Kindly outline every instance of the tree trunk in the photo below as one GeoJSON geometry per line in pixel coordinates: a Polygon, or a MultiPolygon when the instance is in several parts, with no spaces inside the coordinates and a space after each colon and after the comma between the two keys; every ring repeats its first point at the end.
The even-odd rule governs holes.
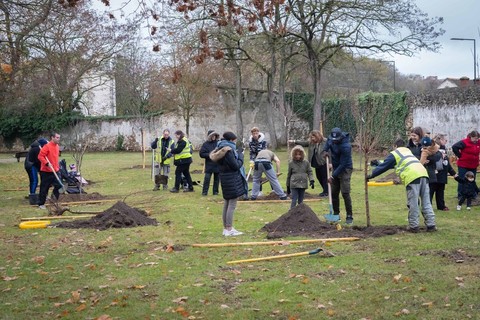
{"type": "Polygon", "coordinates": [[[369,203],[368,184],[367,178],[368,174],[368,167],[367,162],[368,164],[368,158],[367,154],[364,154],[364,180],[365,200],[365,207],[367,227],[370,227],[371,225],[370,213],[369,208],[369,203]]]}
{"type": "MultiPolygon", "coordinates": [[[[271,50],[270,53],[271,54],[270,61],[270,72],[267,72],[267,89],[268,103],[266,109],[266,115],[273,115],[274,113],[276,102],[276,98],[274,94],[274,84],[277,67],[276,55],[275,50],[275,45],[272,40],[271,50]]],[[[274,150],[277,148],[277,140],[276,135],[275,124],[272,116],[267,116],[268,127],[270,134],[270,148],[274,150]]]]}
{"type": "Polygon", "coordinates": [[[314,94],[313,117],[313,130],[320,130],[323,135],[325,135],[324,129],[324,112],[321,100],[321,70],[317,67],[314,73],[314,94]]]}
{"type": "Polygon", "coordinates": [[[241,110],[242,85],[242,76],[240,67],[237,62],[236,64],[235,62],[235,103],[236,125],[236,133],[239,141],[244,141],[243,126],[243,122],[241,110]]]}

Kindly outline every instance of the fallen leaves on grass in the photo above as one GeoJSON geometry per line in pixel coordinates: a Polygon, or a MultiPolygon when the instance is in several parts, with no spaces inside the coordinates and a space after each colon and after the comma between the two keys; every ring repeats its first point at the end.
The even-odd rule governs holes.
{"type": "Polygon", "coordinates": [[[31,261],[36,263],[39,264],[43,264],[45,259],[45,256],[38,256],[31,258],[31,261]]]}
{"type": "Polygon", "coordinates": [[[3,276],[2,279],[5,281],[13,281],[17,279],[19,278],[17,276],[11,277],[7,276],[3,276]]]}

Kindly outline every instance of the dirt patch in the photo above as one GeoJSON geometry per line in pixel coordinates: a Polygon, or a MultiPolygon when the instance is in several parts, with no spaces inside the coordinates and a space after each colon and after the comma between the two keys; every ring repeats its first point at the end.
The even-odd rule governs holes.
{"type": "Polygon", "coordinates": [[[82,220],[66,221],[52,224],[51,227],[68,228],[72,229],[83,228],[91,228],[99,230],[104,230],[112,228],[128,228],[141,226],[158,225],[157,220],[148,217],[146,212],[142,210],[130,207],[123,202],[119,201],[110,208],[101,213],[100,213],[88,220],[82,220]]]}
{"type": "Polygon", "coordinates": [[[60,193],[59,202],[66,202],[64,203],[71,202],[85,201],[98,200],[104,200],[109,198],[96,192],[92,192],[94,193],[89,193],[69,194],[61,194],[60,193]]]}
{"type": "Polygon", "coordinates": [[[448,259],[457,263],[459,263],[475,261],[478,257],[471,255],[467,254],[463,249],[455,249],[457,250],[448,251],[444,250],[434,251],[430,251],[420,252],[420,256],[427,255],[437,255],[448,259]]]}
{"type": "Polygon", "coordinates": [[[393,172],[389,174],[380,178],[375,178],[375,180],[373,181],[380,182],[384,182],[393,181],[395,185],[396,184],[401,184],[401,180],[400,179],[396,173],[393,172]]]}
{"type": "Polygon", "coordinates": [[[303,203],[291,209],[276,220],[265,225],[260,231],[268,231],[267,238],[271,239],[280,238],[288,236],[307,236],[317,238],[346,237],[357,237],[362,238],[379,237],[406,232],[406,227],[390,226],[380,226],[362,227],[356,226],[348,227],[344,227],[340,230],[337,230],[336,226],[326,222],[321,221],[309,206],[303,203]]]}

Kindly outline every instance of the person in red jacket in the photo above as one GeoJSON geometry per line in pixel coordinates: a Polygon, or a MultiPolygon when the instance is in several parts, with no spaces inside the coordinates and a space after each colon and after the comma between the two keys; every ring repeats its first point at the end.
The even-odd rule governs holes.
{"type": "MultiPolygon", "coordinates": [[[[460,177],[464,177],[467,171],[471,171],[474,175],[474,179],[475,181],[477,168],[480,163],[480,141],[479,143],[480,134],[478,131],[474,130],[468,134],[466,138],[452,145],[452,150],[459,160],[457,160],[458,174],[460,177]]],[[[461,186],[459,183],[457,190],[457,195],[459,198],[461,194],[460,192],[461,186]]]]}
{"type": "Polygon", "coordinates": [[[59,191],[62,186],[57,180],[55,176],[54,171],[59,172],[59,151],[60,133],[52,132],[50,136],[50,141],[44,146],[43,146],[38,155],[38,158],[41,164],[40,167],[40,176],[41,180],[40,187],[39,200],[38,204],[40,209],[46,209],[45,204],[49,189],[53,184],[53,193],[54,197],[58,200],[59,196],[59,191]]]}

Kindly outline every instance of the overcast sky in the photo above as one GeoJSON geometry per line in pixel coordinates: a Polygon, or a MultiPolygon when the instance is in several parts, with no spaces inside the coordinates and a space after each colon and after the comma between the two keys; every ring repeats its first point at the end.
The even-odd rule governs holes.
{"type": "MultiPolygon", "coordinates": [[[[452,78],[458,78],[466,76],[472,79],[474,74],[473,41],[459,41],[449,40],[452,38],[470,38],[476,40],[476,45],[477,57],[479,56],[480,46],[480,0],[417,0],[416,2],[419,8],[425,12],[431,17],[435,16],[444,18],[443,28],[446,33],[437,40],[442,44],[442,48],[439,53],[421,52],[416,57],[410,58],[395,56],[394,58],[397,70],[404,74],[419,74],[423,76],[437,76],[442,79],[447,77],[452,78]]],[[[480,77],[478,64],[477,66],[477,78],[480,77]]]]}

